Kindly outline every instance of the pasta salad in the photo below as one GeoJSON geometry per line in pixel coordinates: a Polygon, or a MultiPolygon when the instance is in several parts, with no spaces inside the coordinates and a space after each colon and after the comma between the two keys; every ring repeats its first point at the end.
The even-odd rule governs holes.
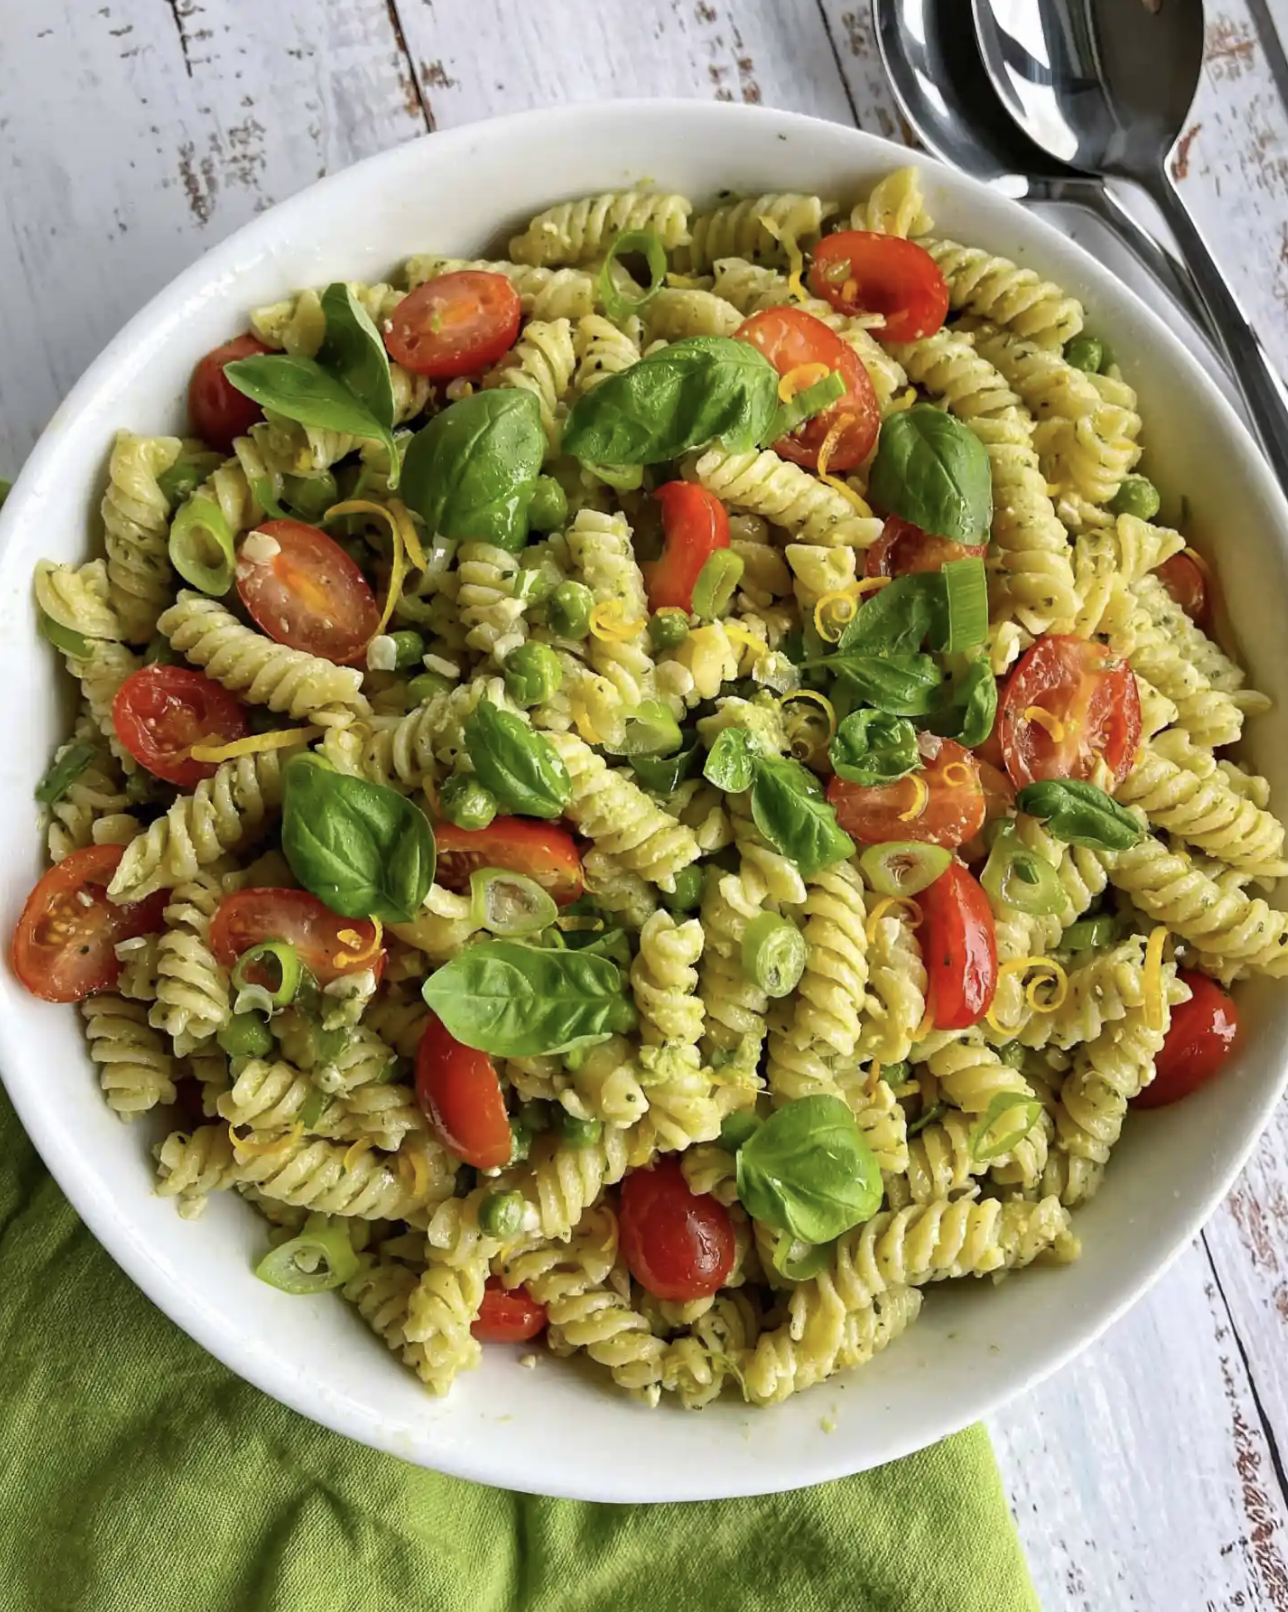
{"type": "Polygon", "coordinates": [[[550,207],[514,237],[506,262],[411,257],[392,284],[330,284],[264,308],[192,373],[189,438],[119,434],[111,451],[99,557],[37,567],[39,621],[80,690],[79,716],[39,787],[50,861],[12,937],[12,966],[38,997],[79,1004],[107,1102],[123,1119],[159,1115],[155,1190],[195,1217],[214,1191],[237,1190],[268,1222],[259,1276],[292,1295],[336,1289],[435,1394],[498,1342],[584,1353],[637,1398],[701,1407],[726,1391],[763,1406],[872,1358],[916,1319],[926,1286],[1076,1258],[1070,1211],[1095,1193],[1130,1108],[1175,1101],[1218,1073],[1238,1031],[1230,984],[1249,973],[1288,974],[1288,918],[1259,895],[1288,870],[1266,783],[1228,754],[1265,702],[1211,633],[1215,583],[1143,476],[1136,394],[1076,300],[1031,270],[935,234],[915,169],[903,169],[850,209],[815,195],[727,197],[703,211],[679,195],[622,191],[550,207]]]}

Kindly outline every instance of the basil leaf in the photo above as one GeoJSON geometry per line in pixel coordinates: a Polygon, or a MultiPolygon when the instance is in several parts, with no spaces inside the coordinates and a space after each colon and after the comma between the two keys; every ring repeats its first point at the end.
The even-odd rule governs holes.
{"type": "Polygon", "coordinates": [[[561,931],[553,928],[551,933],[559,936],[558,948],[608,958],[622,968],[629,970],[632,960],[630,944],[625,931],[618,927],[600,931],[584,930],[561,931]]]}
{"type": "Polygon", "coordinates": [[[506,388],[475,393],[456,402],[436,416],[410,440],[403,463],[403,498],[423,518],[428,536],[447,540],[476,539],[515,553],[524,548],[528,533],[528,509],[547,447],[536,396],[526,391],[506,388]]]}
{"type": "Polygon", "coordinates": [[[87,742],[73,742],[54,760],[36,788],[35,798],[40,805],[50,806],[62,799],[77,779],[95,759],[95,748],[87,742]]]}
{"type": "Polygon", "coordinates": [[[1017,810],[1045,821],[1048,829],[1055,837],[1065,842],[1099,850],[1120,851],[1134,846],[1145,837],[1146,830],[1131,813],[1096,786],[1082,781],[1047,780],[1029,784],[1019,791],[1016,800],[1017,810]]]}
{"type": "Polygon", "coordinates": [[[882,426],[877,454],[870,473],[869,490],[872,502],[929,532],[963,544],[979,543],[990,530],[993,512],[991,469],[986,450],[974,433],[946,412],[930,404],[921,403],[887,418],[882,426]]]}
{"type": "Polygon", "coordinates": [[[759,742],[749,733],[742,729],[730,728],[720,733],[711,749],[703,768],[703,777],[727,793],[741,793],[751,787],[756,763],[762,752],[759,742]]]}
{"type": "Polygon", "coordinates": [[[386,923],[411,922],[421,906],[434,876],[435,844],[428,818],[416,805],[393,789],[336,772],[317,756],[294,755],[285,768],[281,838],[283,852],[300,883],[340,916],[358,918],[377,917],[386,923]]]}
{"type": "Polygon", "coordinates": [[[782,437],[788,435],[846,395],[846,384],[839,372],[833,371],[821,380],[799,392],[789,402],[780,404],[763,439],[763,446],[769,447],[782,437]]]}
{"type": "Polygon", "coordinates": [[[644,788],[660,795],[669,795],[687,778],[694,776],[701,768],[702,747],[696,740],[675,754],[665,758],[641,755],[628,757],[630,764],[644,788]]]}
{"type": "Polygon", "coordinates": [[[876,1214],[884,1190],[879,1165],[844,1100],[821,1094],[791,1101],[774,1111],[737,1151],[736,1180],[739,1200],[752,1218],[776,1227],[811,1245],[829,1242],[876,1214]]]}
{"type": "Polygon", "coordinates": [[[727,337],[694,337],[677,341],[606,380],[577,400],[568,417],[562,439],[563,450],[580,459],[611,465],[649,465],[672,459],[687,451],[718,442],[733,451],[748,451],[763,440],[778,406],[779,374],[752,344],[727,337]]]}
{"type": "Polygon", "coordinates": [[[867,787],[892,783],[921,767],[915,727],[903,718],[872,710],[857,710],[841,722],[831,744],[829,754],[834,772],[842,779],[867,787]]]}
{"type": "Polygon", "coordinates": [[[806,1281],[816,1276],[831,1263],[835,1248],[830,1244],[812,1245],[783,1231],[773,1250],[772,1259],[773,1267],[790,1281],[806,1281]]]}
{"type": "Polygon", "coordinates": [[[496,1057],[530,1057],[552,1055],[607,1039],[623,991],[621,970],[609,959],[582,951],[547,949],[512,941],[491,941],[468,947],[427,979],[421,994],[455,1039],[496,1057]]]}
{"type": "Polygon", "coordinates": [[[960,678],[954,680],[943,708],[922,722],[924,730],[944,737],[956,739],[969,749],[982,744],[993,731],[998,701],[997,682],[986,658],[972,660],[960,678]]]}
{"type": "Polygon", "coordinates": [[[756,826],[774,848],[793,862],[803,876],[808,877],[855,853],[854,841],[838,826],[834,810],[821,795],[818,783],[812,774],[794,760],[763,755],[758,758],[751,787],[752,816],[756,826]]]}
{"type": "MultiPolygon", "coordinates": [[[[327,287],[320,301],[326,324],[326,335],[317,359],[323,367],[338,377],[387,431],[393,432],[395,404],[389,361],[382,339],[370,317],[346,284],[337,281],[327,287]]],[[[391,462],[391,486],[396,486],[397,464],[395,454],[391,462]]]]}
{"type": "Polygon", "coordinates": [[[844,654],[905,654],[919,651],[928,635],[932,635],[937,648],[946,631],[946,589],[939,573],[919,573],[896,579],[866,600],[846,627],[837,645],[838,652],[844,654]]]}
{"type": "Polygon", "coordinates": [[[397,455],[391,428],[373,414],[366,404],[339,378],[315,360],[299,355],[267,354],[234,361],[224,366],[224,375],[236,389],[278,414],[307,427],[343,433],[366,439],[381,439],[390,450],[391,486],[397,481],[397,455]]]}
{"type": "Polygon", "coordinates": [[[939,666],[930,656],[921,653],[886,657],[868,655],[832,656],[824,663],[834,671],[852,701],[869,705],[885,713],[898,716],[925,717],[940,709],[944,681],[939,666]]]}
{"type": "Polygon", "coordinates": [[[503,711],[489,701],[483,699],[464,723],[465,745],[480,783],[489,790],[505,812],[549,819],[558,818],[572,795],[571,782],[564,762],[550,742],[519,716],[503,711]]]}

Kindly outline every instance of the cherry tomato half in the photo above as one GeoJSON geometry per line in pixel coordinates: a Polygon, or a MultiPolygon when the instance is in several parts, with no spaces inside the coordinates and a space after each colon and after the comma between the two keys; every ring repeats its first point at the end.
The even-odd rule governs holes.
{"type": "Polygon", "coordinates": [[[654,493],[661,507],[665,541],[661,558],[641,566],[651,609],[655,611],[668,607],[691,612],[693,591],[704,566],[713,552],[730,547],[730,526],[725,506],[712,493],[694,484],[680,481],[666,483],[654,493]]]}
{"type": "Polygon", "coordinates": [[[415,1083],[418,1102],[438,1138],[457,1158],[480,1169],[498,1169],[509,1163],[512,1149],[512,1136],[500,1082],[490,1056],[456,1041],[436,1017],[429,1017],[417,1051],[415,1083]]]}
{"type": "Polygon", "coordinates": [[[924,763],[921,770],[892,784],[863,786],[832,777],[826,795],[836,810],[839,826],[863,844],[880,844],[895,840],[914,841],[954,848],[973,838],[984,824],[986,802],[977,764],[969,751],[955,741],[923,735],[920,741],[924,763]]]}
{"type": "Polygon", "coordinates": [[[734,1230],[728,1211],[713,1197],[692,1192],[677,1160],[671,1156],[652,1167],[631,1172],[622,1183],[620,1209],[621,1248],[632,1275],[657,1298],[683,1302],[713,1295],[724,1284],[733,1268],[736,1252],[734,1230]]]}
{"type": "Polygon", "coordinates": [[[866,551],[865,574],[869,577],[887,576],[894,577],[927,572],[939,572],[947,562],[968,557],[985,557],[988,544],[972,545],[962,544],[924,531],[914,524],[896,516],[886,518],[880,539],[866,551]]]}
{"type": "Polygon", "coordinates": [[[224,374],[224,366],[231,362],[267,353],[271,350],[252,335],[243,334],[207,353],[195,366],[190,382],[188,397],[189,414],[195,434],[212,447],[230,453],[235,437],[247,435],[251,426],[263,419],[261,405],[236,389],[224,374]]]}
{"type": "Polygon", "coordinates": [[[153,663],[130,675],[121,686],[113,703],[112,718],[118,737],[134,758],[152,774],[183,789],[191,789],[217,771],[217,763],[195,761],[189,753],[198,744],[222,745],[244,737],[250,730],[248,713],[236,697],[206,675],[186,667],[153,663]]]}
{"type": "Polygon", "coordinates": [[[543,887],[559,905],[567,905],[581,894],[583,883],[581,859],[572,836],[556,825],[509,817],[497,817],[486,829],[464,830],[444,821],[433,824],[437,853],[435,877],[440,886],[459,894],[467,892],[471,873],[487,866],[527,876],[543,887]]]}
{"type": "Polygon", "coordinates": [[[965,867],[956,863],[917,897],[923,916],[918,932],[928,976],[927,1001],[934,1027],[939,1030],[963,1029],[977,1023],[990,1008],[996,990],[998,969],[993,915],[985,892],[965,867]]]}
{"type": "Polygon", "coordinates": [[[26,989],[44,1001],[73,1003],[115,984],[121,968],[114,949],[119,941],[160,931],[170,892],[162,890],[137,903],[119,905],[108,900],[107,887],[124,854],[124,846],[91,846],[73,853],[43,875],[27,899],[12,939],[12,966],[26,989]]]}
{"type": "Polygon", "coordinates": [[[931,336],[941,328],[949,308],[950,292],[946,280],[929,253],[909,240],[880,233],[850,230],[826,236],[815,250],[809,281],[812,291],[843,314],[880,313],[887,320],[880,336],[888,342],[906,342],[931,336]]]}
{"type": "Polygon", "coordinates": [[[820,450],[833,429],[844,420],[848,422],[839,435],[828,458],[828,472],[841,472],[855,468],[866,458],[876,440],[880,426],[880,407],[870,378],[857,354],[819,319],[799,308],[785,306],[766,309],[749,317],[735,332],[735,337],[757,347],[783,377],[804,365],[821,364],[840,375],[847,388],[844,395],[793,433],[779,439],[773,446],[778,454],[811,469],[817,469],[820,450]]]}
{"type": "Polygon", "coordinates": [[[1124,779],[1134,763],[1143,727],[1138,690],[1131,668],[1104,645],[1070,635],[1044,635],[1025,653],[1013,672],[998,706],[997,731],[1007,771],[1017,789],[1039,779],[1089,780],[1102,759],[1113,774],[1114,787],[1124,779]],[[1031,714],[1035,707],[1047,715],[1036,719],[1031,714]]]}
{"type": "MultiPolygon", "coordinates": [[[[237,559],[236,582],[239,595],[258,626],[278,643],[343,664],[360,659],[380,622],[380,608],[359,566],[322,529],[292,520],[272,520],[257,529],[257,536],[269,538],[277,547],[270,559],[252,559],[244,543],[237,559]]],[[[252,545],[252,554],[260,552],[258,545],[252,545]]]]}
{"type": "Polygon", "coordinates": [[[1155,574],[1172,598],[1192,621],[1205,628],[1210,619],[1208,591],[1208,577],[1204,569],[1188,551],[1182,551],[1172,556],[1156,569],[1155,574]]]}
{"type": "Polygon", "coordinates": [[[443,380],[473,374],[496,362],[513,344],[518,336],[522,313],[519,294],[505,276],[484,271],[464,270],[441,275],[415,288],[394,310],[383,339],[390,356],[411,372],[443,380]]]}
{"type": "Polygon", "coordinates": [[[229,969],[246,950],[272,939],[292,945],[301,963],[323,985],[345,975],[371,970],[380,978],[385,964],[385,949],[376,947],[376,929],[370,921],[341,918],[310,892],[296,889],[254,887],[231,894],[220,903],[210,927],[210,946],[218,961],[229,969]]]}
{"type": "Polygon", "coordinates": [[[1172,1010],[1170,1026],[1162,1048],[1155,1061],[1155,1078],[1134,1101],[1133,1107],[1148,1109],[1166,1106],[1189,1095],[1218,1073],[1230,1054],[1238,1033],[1238,1015],[1234,999],[1204,974],[1182,969],[1178,976],[1191,989],[1191,998],[1172,1010]]]}
{"type": "Polygon", "coordinates": [[[479,1314],[471,1327],[472,1336],[484,1343],[515,1343],[527,1341],[538,1335],[548,1323],[545,1307],[536,1301],[524,1285],[507,1292],[497,1277],[490,1277],[487,1281],[479,1314]]]}

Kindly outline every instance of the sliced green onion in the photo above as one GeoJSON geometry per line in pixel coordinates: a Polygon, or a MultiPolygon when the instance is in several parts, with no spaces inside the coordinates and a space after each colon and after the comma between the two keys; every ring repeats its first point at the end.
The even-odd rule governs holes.
{"type": "Polygon", "coordinates": [[[562,1142],[575,1149],[582,1149],[596,1145],[601,1137],[603,1128],[601,1121],[595,1118],[583,1119],[561,1110],[558,1117],[557,1126],[562,1142]]]}
{"type": "Polygon", "coordinates": [[[475,870],[470,876],[472,923],[502,937],[519,937],[537,933],[554,922],[558,909],[553,899],[543,887],[531,878],[505,869],[488,867],[475,870]]]}
{"type": "Polygon", "coordinates": [[[993,901],[1030,916],[1050,916],[1062,910],[1068,900],[1054,867],[1022,845],[1012,826],[1006,825],[996,836],[979,882],[993,901]]]}
{"type": "Polygon", "coordinates": [[[77,631],[66,627],[56,621],[44,611],[39,610],[39,627],[42,634],[55,648],[75,659],[85,659],[90,654],[90,644],[88,639],[77,631]]]}
{"type": "Polygon", "coordinates": [[[171,526],[169,537],[169,555],[174,568],[188,583],[212,597],[224,596],[232,585],[235,567],[235,556],[233,535],[219,505],[209,498],[197,496],[188,500],[177,513],[171,526]]]}
{"type": "Polygon", "coordinates": [[[780,404],[763,439],[764,446],[770,446],[781,438],[799,429],[801,425],[826,409],[846,395],[846,384],[839,372],[833,371],[821,380],[797,393],[789,402],[780,404]]]}
{"type": "Polygon", "coordinates": [[[252,947],[239,956],[231,974],[232,985],[242,993],[255,993],[257,1000],[262,993],[274,1009],[285,1008],[293,1002],[300,986],[302,971],[300,961],[294,947],[283,941],[269,940],[252,947]],[[270,960],[277,963],[279,979],[276,988],[261,985],[249,979],[249,969],[258,964],[263,964],[270,960]]]}
{"type": "Polygon", "coordinates": [[[599,480],[618,491],[637,491],[643,486],[644,468],[639,465],[610,465],[583,459],[582,466],[599,480]]]}
{"type": "Polygon", "coordinates": [[[255,1012],[239,1011],[233,1014],[217,1033],[216,1040],[221,1049],[232,1058],[251,1058],[267,1056],[273,1049],[273,1037],[264,1021],[255,1012]]]}
{"type": "Polygon", "coordinates": [[[1016,1070],[1022,1069],[1025,1060],[1026,1050],[1022,1043],[1017,1040],[1011,1040],[996,1049],[999,1057],[1003,1063],[1016,1070]]]}
{"type": "Polygon", "coordinates": [[[693,588],[692,597],[693,610],[702,620],[714,621],[726,612],[743,574],[744,562],[731,548],[722,548],[714,551],[706,561],[693,588]]]}
{"type": "Polygon", "coordinates": [[[499,1193],[489,1193],[481,1200],[478,1210],[478,1222],[480,1230],[488,1237],[499,1239],[513,1238],[523,1226],[525,1204],[522,1196],[517,1190],[499,1193]]]}
{"type": "Polygon", "coordinates": [[[988,635],[989,615],[987,582],[983,561],[975,555],[945,563],[942,569],[946,592],[948,618],[946,652],[957,653],[985,643],[988,635]]]}
{"type": "Polygon", "coordinates": [[[833,1244],[811,1244],[794,1237],[790,1232],[783,1232],[776,1242],[772,1257],[773,1267],[782,1275],[791,1281],[806,1281],[819,1274],[830,1262],[833,1251],[833,1244]]]}
{"type": "Polygon", "coordinates": [[[790,920],[770,912],[760,914],[747,925],[743,935],[741,953],[742,972],[772,998],[786,997],[796,987],[803,973],[807,957],[807,947],[804,937],[790,920]]]}
{"type": "Polygon", "coordinates": [[[220,455],[214,452],[181,457],[171,466],[157,477],[157,487],[166,498],[171,512],[179,508],[223,461],[220,455]]]}
{"type": "Polygon", "coordinates": [[[338,490],[335,477],[328,469],[305,476],[286,473],[282,476],[283,495],[293,514],[302,520],[312,524],[320,521],[326,510],[338,501],[338,490]]]}
{"type": "Polygon", "coordinates": [[[660,237],[651,228],[622,231],[612,241],[599,273],[598,282],[600,299],[609,319],[619,324],[640,312],[662,288],[667,271],[667,254],[660,237]],[[618,288],[612,271],[615,260],[624,253],[642,253],[646,258],[650,275],[650,285],[640,298],[625,297],[618,288]]]}
{"type": "Polygon", "coordinates": [[[278,498],[278,478],[267,474],[249,479],[250,489],[255,502],[269,515],[276,519],[287,519],[287,515],[278,498]]]}
{"type": "Polygon", "coordinates": [[[644,788],[663,796],[669,795],[687,778],[695,775],[700,771],[705,752],[697,742],[691,742],[686,748],[664,758],[636,755],[630,757],[630,763],[644,788]]]}
{"type": "Polygon", "coordinates": [[[270,1285],[290,1295],[308,1295],[340,1287],[354,1275],[359,1267],[358,1257],[353,1250],[347,1226],[324,1215],[310,1215],[299,1235],[271,1251],[255,1268],[256,1277],[270,1285]]]}
{"type": "Polygon", "coordinates": [[[650,699],[642,701],[627,716],[622,740],[618,745],[604,744],[603,748],[611,753],[629,757],[642,756],[665,756],[680,750],[683,744],[683,737],[678,723],[669,706],[659,700],[650,699]]]}
{"type": "Polygon", "coordinates": [[[939,1121],[947,1111],[947,1105],[941,1102],[932,1105],[915,1121],[907,1126],[907,1135],[912,1138],[930,1125],[939,1121]]]}
{"type": "Polygon", "coordinates": [[[736,1154],[741,1147],[760,1127],[763,1122],[753,1109],[729,1114],[722,1122],[720,1133],[720,1145],[729,1153],[736,1154]]]}
{"type": "Polygon", "coordinates": [[[408,695],[412,702],[419,705],[438,694],[450,691],[456,685],[440,673],[427,671],[418,674],[407,683],[408,695]]]}
{"type": "Polygon", "coordinates": [[[952,853],[945,847],[915,842],[892,841],[868,847],[859,858],[859,865],[872,888],[884,896],[903,898],[914,896],[927,888],[943,875],[952,863],[952,853]]]}
{"type": "Polygon", "coordinates": [[[1102,914],[1095,917],[1077,921],[1065,931],[1061,941],[1061,948],[1066,951],[1074,952],[1102,948],[1113,944],[1117,937],[1120,921],[1116,914],[1102,914]]]}
{"type": "Polygon", "coordinates": [[[88,742],[75,742],[66,747],[52,763],[35,790],[35,798],[40,805],[50,806],[62,799],[72,785],[95,759],[96,749],[88,742]]]}
{"type": "Polygon", "coordinates": [[[1010,1151],[1027,1136],[1042,1114],[1042,1104],[1035,1098],[1013,1091],[1004,1091],[994,1096],[980,1122],[971,1133],[969,1148],[971,1158],[980,1163],[989,1162],[1010,1151]],[[1003,1134],[990,1136],[997,1121],[1012,1111],[1017,1111],[1018,1125],[1008,1127],[1003,1134]]]}
{"type": "Polygon", "coordinates": [[[300,1109],[297,1117],[304,1130],[309,1131],[316,1126],[332,1100],[330,1095],[318,1088],[311,1091],[300,1109]]]}

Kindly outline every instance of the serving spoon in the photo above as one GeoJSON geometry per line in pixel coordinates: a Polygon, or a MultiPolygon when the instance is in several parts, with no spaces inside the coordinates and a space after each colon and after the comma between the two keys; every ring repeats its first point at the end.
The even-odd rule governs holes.
{"type": "Polygon", "coordinates": [[[1168,162],[1192,105],[1202,66],[1204,39],[1203,0],[971,0],[985,66],[997,92],[1020,128],[1050,156],[1087,172],[1131,181],[1152,197],[1167,219],[1220,339],[1267,458],[1283,486],[1288,488],[1288,393],[1181,200],[1168,162]]]}
{"type": "Polygon", "coordinates": [[[945,162],[1018,200],[1074,204],[1101,219],[1118,236],[1146,270],[1165,287],[1195,323],[1210,331],[1207,315],[1185,270],[1131,215],[1103,182],[1051,157],[1018,127],[995,92],[982,57],[970,8],[959,0],[874,0],[878,48],[903,113],[924,145],[945,162]]]}

